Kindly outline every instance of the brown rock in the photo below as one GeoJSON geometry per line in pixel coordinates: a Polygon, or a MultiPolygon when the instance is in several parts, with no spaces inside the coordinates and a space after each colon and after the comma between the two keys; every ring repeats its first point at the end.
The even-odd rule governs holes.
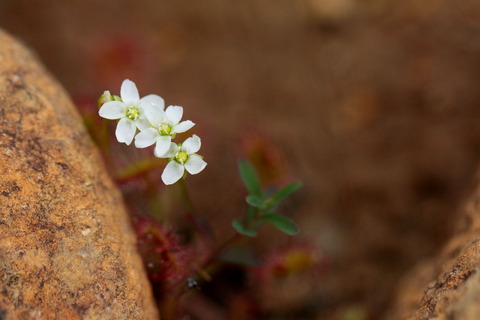
{"type": "Polygon", "coordinates": [[[385,319],[416,319],[425,320],[429,319],[442,320],[476,320],[480,319],[480,186],[467,203],[467,208],[461,217],[459,229],[453,238],[448,242],[443,251],[438,257],[422,263],[402,281],[392,308],[387,314],[385,319]]]}
{"type": "Polygon", "coordinates": [[[64,91],[25,48],[8,35],[0,31],[0,172],[2,177],[0,184],[0,319],[158,319],[148,281],[135,246],[135,238],[119,192],[104,169],[101,159],[82,124],[81,119],[64,91]]]}

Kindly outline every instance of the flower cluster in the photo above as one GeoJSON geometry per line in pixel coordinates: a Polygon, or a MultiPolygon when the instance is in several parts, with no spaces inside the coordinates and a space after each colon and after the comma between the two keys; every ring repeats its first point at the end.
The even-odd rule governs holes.
{"type": "Polygon", "coordinates": [[[183,107],[171,105],[165,109],[164,99],[157,95],[151,94],[141,98],[135,83],[127,79],[121,84],[120,96],[112,96],[109,91],[105,91],[99,100],[100,107],[99,114],[103,118],[111,120],[119,120],[115,132],[118,141],[129,145],[134,141],[136,148],[144,148],[154,145],[154,155],[159,158],[165,158],[169,161],[162,174],[162,181],[167,185],[173,184],[183,177],[186,171],[192,175],[201,172],[207,164],[200,155],[196,154],[202,145],[199,137],[194,135],[180,144],[173,143],[176,134],[186,132],[195,125],[191,120],[181,121],[183,114],[183,107]]]}

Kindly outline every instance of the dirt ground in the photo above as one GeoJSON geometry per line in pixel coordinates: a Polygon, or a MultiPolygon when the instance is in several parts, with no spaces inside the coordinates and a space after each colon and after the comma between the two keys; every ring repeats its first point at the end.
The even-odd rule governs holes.
{"type": "Polygon", "coordinates": [[[163,96],[168,104],[184,105],[186,115],[197,123],[196,131],[203,139],[202,153],[209,164],[205,172],[188,180],[192,195],[203,218],[213,225],[216,236],[221,239],[230,233],[230,221],[242,214],[243,191],[236,170],[236,158],[257,143],[268,150],[266,163],[275,169],[268,176],[272,184],[300,179],[305,186],[284,209],[301,226],[301,234],[293,240],[267,227],[258,241],[252,242],[259,253],[293,242],[308,242],[328,261],[328,267],[307,280],[299,277],[272,293],[264,319],[379,319],[383,316],[398,280],[419,261],[437,252],[454,228],[458,209],[472,188],[480,154],[480,29],[480,1],[468,0],[454,3],[446,0],[414,1],[373,0],[223,1],[217,0],[135,1],[131,0],[105,1],[2,0],[0,4],[0,26],[27,43],[72,96],[82,112],[96,107],[96,99],[106,88],[117,94],[122,80],[128,78],[136,82],[142,95],[155,92],[163,96]],[[304,292],[298,288],[307,284],[312,287],[304,292]],[[310,311],[296,313],[297,308],[310,311]]]}

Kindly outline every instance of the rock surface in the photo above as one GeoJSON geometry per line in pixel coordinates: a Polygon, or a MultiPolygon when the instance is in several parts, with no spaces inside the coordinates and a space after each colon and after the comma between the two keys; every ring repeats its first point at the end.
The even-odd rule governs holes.
{"type": "Polygon", "coordinates": [[[0,172],[2,177],[0,184],[0,319],[157,319],[158,317],[147,278],[135,246],[135,238],[119,192],[104,169],[101,159],[82,124],[81,119],[64,91],[25,48],[9,35],[0,30],[0,172]]]}
{"type": "Polygon", "coordinates": [[[448,243],[441,254],[432,260],[423,262],[402,281],[393,308],[386,314],[385,319],[416,319],[425,320],[429,319],[442,320],[476,320],[480,319],[480,187],[478,187],[474,194],[469,200],[461,218],[457,233],[448,243]]]}

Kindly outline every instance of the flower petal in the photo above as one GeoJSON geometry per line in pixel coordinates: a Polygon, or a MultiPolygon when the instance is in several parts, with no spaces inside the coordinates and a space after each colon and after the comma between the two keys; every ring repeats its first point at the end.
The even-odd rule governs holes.
{"type": "Polygon", "coordinates": [[[148,120],[142,118],[138,118],[140,119],[135,120],[135,123],[138,129],[142,131],[148,128],[151,128],[151,126],[148,121],[148,120]]]}
{"type": "Polygon", "coordinates": [[[171,137],[169,136],[158,136],[157,140],[156,141],[156,145],[154,151],[154,155],[159,158],[161,158],[165,157],[165,155],[169,150],[171,146],[171,137]]]}
{"type": "Polygon", "coordinates": [[[150,94],[140,99],[140,104],[145,108],[146,106],[153,105],[160,107],[163,111],[165,105],[164,100],[163,98],[159,96],[154,94],[150,94]]]}
{"type": "Polygon", "coordinates": [[[172,124],[178,124],[181,119],[183,115],[183,107],[179,106],[169,106],[166,110],[165,112],[167,117],[172,124]]]}
{"type": "Polygon", "coordinates": [[[185,120],[187,121],[183,121],[177,125],[172,128],[172,133],[182,133],[187,131],[193,127],[196,124],[189,120],[185,120]]]}
{"type": "Polygon", "coordinates": [[[122,118],[118,123],[118,124],[116,128],[116,134],[117,140],[121,143],[125,143],[128,145],[130,145],[135,135],[136,131],[136,127],[134,121],[131,120],[127,118],[122,118]]]}
{"type": "Polygon", "coordinates": [[[180,147],[176,144],[172,142],[171,141],[169,150],[161,157],[166,158],[170,158],[174,156],[178,152],[179,148],[180,147]]]}
{"type": "Polygon", "coordinates": [[[124,103],[119,101],[111,101],[103,104],[101,108],[99,110],[99,115],[104,118],[112,120],[115,119],[119,119],[125,117],[126,111],[126,107],[124,103]]]}
{"type": "Polygon", "coordinates": [[[145,107],[144,112],[147,119],[150,123],[153,126],[158,128],[163,122],[165,118],[165,112],[158,106],[154,105],[150,105],[145,107]]]}
{"type": "Polygon", "coordinates": [[[185,164],[185,167],[188,172],[193,175],[198,173],[202,171],[206,166],[207,164],[199,155],[193,154],[192,156],[191,154],[185,164]]]}
{"type": "Polygon", "coordinates": [[[169,185],[173,184],[179,180],[183,175],[185,170],[184,166],[174,161],[170,161],[165,168],[163,172],[161,177],[163,182],[167,185],[169,185]]]}
{"type": "Polygon", "coordinates": [[[123,101],[126,104],[139,101],[139,93],[135,83],[127,79],[125,80],[124,80],[121,86],[120,94],[123,101]]]}
{"type": "Polygon", "coordinates": [[[153,128],[149,128],[142,131],[135,136],[135,146],[138,148],[143,148],[148,147],[154,144],[157,140],[158,136],[158,131],[153,128]]]}
{"type": "Polygon", "coordinates": [[[200,148],[201,146],[201,142],[200,138],[196,135],[193,135],[193,136],[185,140],[182,145],[182,149],[186,151],[188,155],[196,153],[200,148]]]}

